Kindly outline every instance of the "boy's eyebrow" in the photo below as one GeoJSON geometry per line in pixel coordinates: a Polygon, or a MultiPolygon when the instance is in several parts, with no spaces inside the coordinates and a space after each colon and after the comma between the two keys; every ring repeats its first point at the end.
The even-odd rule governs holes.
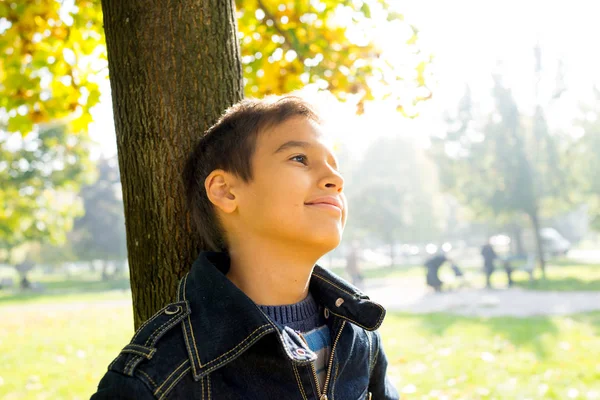
{"type": "Polygon", "coordinates": [[[312,147],[312,144],[308,142],[302,141],[296,141],[292,140],[284,143],[273,153],[276,154],[285,150],[289,148],[298,147],[307,148],[312,147]]]}

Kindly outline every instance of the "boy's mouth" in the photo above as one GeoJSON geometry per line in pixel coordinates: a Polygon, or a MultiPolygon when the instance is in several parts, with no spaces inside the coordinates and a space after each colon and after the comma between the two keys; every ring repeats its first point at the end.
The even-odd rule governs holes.
{"type": "Polygon", "coordinates": [[[310,201],[305,203],[306,205],[317,206],[330,209],[338,209],[339,211],[343,210],[343,206],[341,201],[337,198],[333,196],[325,196],[310,201]]]}

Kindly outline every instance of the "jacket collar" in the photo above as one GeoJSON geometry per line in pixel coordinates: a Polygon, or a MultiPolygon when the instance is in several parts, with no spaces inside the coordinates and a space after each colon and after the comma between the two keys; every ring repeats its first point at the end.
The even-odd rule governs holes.
{"type": "MultiPolygon", "coordinates": [[[[181,280],[178,291],[178,301],[188,302],[191,312],[183,322],[185,341],[196,380],[236,358],[263,336],[270,333],[276,332],[287,356],[295,363],[307,363],[316,359],[314,354],[294,331],[274,323],[262,312],[256,304],[232,283],[225,275],[229,268],[229,258],[226,253],[212,252],[202,252],[194,263],[189,273],[181,280]],[[297,351],[300,347],[304,351],[297,351]]],[[[330,313],[368,330],[375,330],[380,326],[386,311],[378,304],[373,302],[356,288],[329,271],[316,265],[310,281],[310,290],[318,303],[328,309],[330,313]]]]}

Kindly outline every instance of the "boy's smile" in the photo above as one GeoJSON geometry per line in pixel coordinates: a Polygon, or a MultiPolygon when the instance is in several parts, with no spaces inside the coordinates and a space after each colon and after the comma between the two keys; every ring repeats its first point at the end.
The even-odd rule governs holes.
{"type": "Polygon", "coordinates": [[[326,210],[334,211],[336,213],[342,214],[343,210],[343,205],[341,201],[337,197],[331,196],[324,196],[311,201],[304,203],[308,206],[312,206],[326,210]]]}
{"type": "Polygon", "coordinates": [[[323,254],[337,247],[341,239],[347,212],[347,205],[343,189],[344,181],[338,170],[337,161],[325,141],[320,125],[303,117],[294,117],[284,122],[273,126],[259,133],[252,161],[252,180],[236,188],[235,193],[238,205],[237,212],[241,223],[240,230],[277,241],[290,243],[301,248],[308,246],[323,254]]]}

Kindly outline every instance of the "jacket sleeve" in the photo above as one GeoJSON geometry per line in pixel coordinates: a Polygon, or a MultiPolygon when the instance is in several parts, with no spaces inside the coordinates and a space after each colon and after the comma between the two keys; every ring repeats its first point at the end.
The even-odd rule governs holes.
{"type": "Polygon", "coordinates": [[[375,348],[374,363],[370,378],[368,391],[371,392],[373,400],[397,400],[400,398],[396,389],[387,376],[387,371],[388,361],[382,346],[381,339],[379,332],[375,331],[374,333],[375,341],[375,348]]]}
{"type": "Polygon", "coordinates": [[[111,399],[118,400],[146,400],[155,399],[155,397],[149,388],[142,382],[134,377],[130,377],[113,371],[108,371],[100,381],[97,392],[91,396],[91,400],[107,400],[111,399]]]}

